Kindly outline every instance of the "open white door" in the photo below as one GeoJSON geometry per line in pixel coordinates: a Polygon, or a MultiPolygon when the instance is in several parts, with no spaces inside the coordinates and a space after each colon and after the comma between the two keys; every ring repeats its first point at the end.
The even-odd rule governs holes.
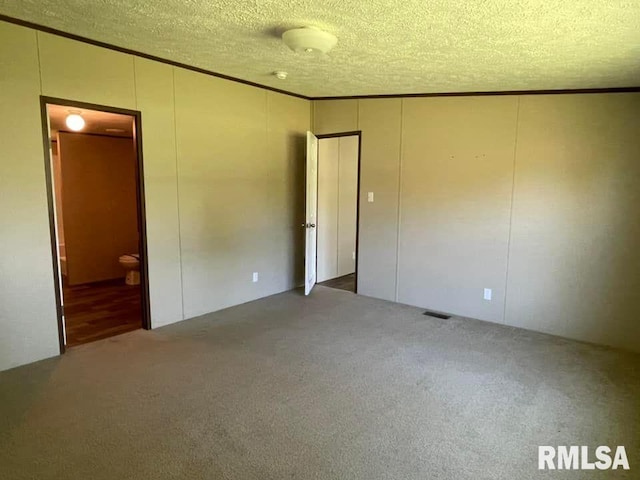
{"type": "Polygon", "coordinates": [[[306,173],[306,193],[305,224],[302,225],[305,229],[305,295],[309,295],[316,282],[317,231],[316,226],[317,199],[318,193],[318,185],[317,181],[318,175],[318,138],[310,132],[307,132],[306,173]]]}

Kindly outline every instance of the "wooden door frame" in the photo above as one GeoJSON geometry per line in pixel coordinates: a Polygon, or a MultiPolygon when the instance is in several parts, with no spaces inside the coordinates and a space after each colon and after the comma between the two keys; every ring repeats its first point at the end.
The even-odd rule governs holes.
{"type": "Polygon", "coordinates": [[[60,353],[64,353],[66,349],[64,339],[64,333],[61,282],[59,267],[58,239],[56,233],[55,202],[53,184],[50,130],[47,105],[55,105],[127,115],[134,118],[134,133],[133,137],[136,148],[136,183],[137,217],[139,236],[140,273],[140,284],[142,311],[141,327],[147,330],[151,329],[150,301],[149,290],[148,261],[145,200],[142,137],[142,115],[140,111],[46,96],[41,95],[40,100],[43,140],[46,184],[53,270],[60,353]]]}
{"type": "MultiPolygon", "coordinates": [[[[355,289],[354,293],[358,294],[359,251],[360,227],[360,208],[361,166],[361,156],[362,134],[362,130],[355,130],[357,131],[352,131],[315,135],[318,139],[318,149],[319,151],[320,140],[330,138],[356,136],[358,137],[357,191],[356,214],[356,226],[355,265],[355,289]]],[[[318,226],[320,225],[318,215],[316,212],[316,222],[318,226]]],[[[317,251],[316,253],[316,275],[317,273],[317,251]]],[[[318,173],[320,168],[318,165],[318,173]]]]}

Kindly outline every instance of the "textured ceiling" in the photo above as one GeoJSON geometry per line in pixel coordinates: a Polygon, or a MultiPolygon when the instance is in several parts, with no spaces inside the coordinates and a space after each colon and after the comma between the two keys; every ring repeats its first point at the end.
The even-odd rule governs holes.
{"type": "Polygon", "coordinates": [[[91,0],[0,0],[0,13],[107,43],[311,97],[378,94],[617,87],[640,86],[640,0],[310,0],[91,0]],[[314,57],[293,53],[279,40],[283,29],[306,25],[318,26],[336,35],[340,42],[328,56],[314,57]],[[274,70],[286,70],[290,76],[282,82],[271,75],[274,70]]]}

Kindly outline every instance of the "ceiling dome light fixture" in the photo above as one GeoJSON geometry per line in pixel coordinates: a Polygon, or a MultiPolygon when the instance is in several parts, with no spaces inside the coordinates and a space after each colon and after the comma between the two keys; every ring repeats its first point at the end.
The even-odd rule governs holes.
{"type": "Polygon", "coordinates": [[[283,71],[277,71],[273,72],[273,74],[275,77],[281,80],[283,80],[287,78],[288,74],[287,72],[283,71]]]}
{"type": "Polygon", "coordinates": [[[318,53],[327,54],[337,43],[337,38],[333,35],[327,32],[321,30],[315,27],[302,27],[285,31],[282,36],[283,42],[292,50],[299,53],[318,53]]]}
{"type": "Polygon", "coordinates": [[[85,125],[85,121],[81,115],[74,113],[67,115],[65,122],[68,128],[74,131],[79,131],[83,129],[85,125]]]}

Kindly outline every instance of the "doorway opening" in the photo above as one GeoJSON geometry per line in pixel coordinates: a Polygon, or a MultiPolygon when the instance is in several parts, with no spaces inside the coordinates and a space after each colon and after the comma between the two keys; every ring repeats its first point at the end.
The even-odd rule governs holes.
{"type": "Polygon", "coordinates": [[[140,112],[42,96],[41,103],[53,265],[61,354],[68,348],[142,328],[150,329],[148,281],[140,112]]]}
{"type": "Polygon", "coordinates": [[[318,155],[317,238],[316,276],[319,285],[357,293],[357,272],[360,166],[360,132],[346,132],[326,135],[318,135],[318,155]]]}

